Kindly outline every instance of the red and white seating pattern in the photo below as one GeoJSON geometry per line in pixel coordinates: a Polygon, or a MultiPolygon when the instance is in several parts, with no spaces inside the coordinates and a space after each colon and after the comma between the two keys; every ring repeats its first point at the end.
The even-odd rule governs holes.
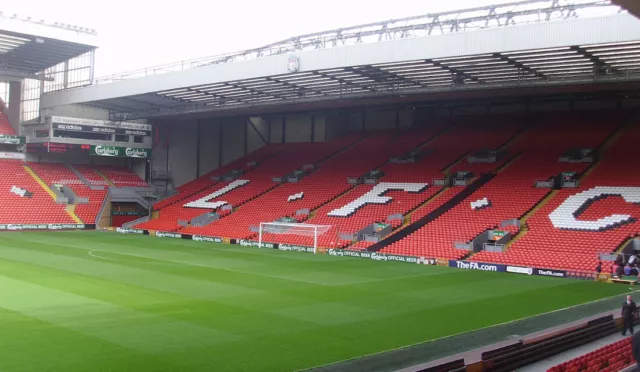
{"type": "Polygon", "coordinates": [[[57,163],[29,163],[30,168],[44,181],[50,186],[53,184],[61,184],[67,186],[72,189],[75,194],[79,197],[88,198],[89,204],[77,204],[75,210],[76,215],[86,224],[91,224],[95,223],[97,215],[107,194],[107,190],[90,190],[65,164],[57,163]]]}
{"type": "Polygon", "coordinates": [[[507,263],[530,266],[592,272],[598,262],[598,254],[612,252],[628,239],[640,235],[640,205],[632,200],[637,198],[640,185],[640,163],[636,161],[635,149],[640,140],[640,127],[627,129],[605,154],[593,172],[584,179],[578,189],[567,189],[559,191],[551,201],[535,213],[528,221],[529,231],[518,240],[503,254],[483,252],[473,257],[479,261],[507,263]],[[572,229],[564,223],[555,227],[552,218],[568,199],[570,203],[569,214],[577,217],[578,224],[572,229]],[[601,229],[585,229],[584,225],[593,227],[594,221],[602,220],[602,226],[606,225],[605,221],[615,215],[628,216],[624,224],[601,229]],[[572,197],[584,193],[599,194],[603,197],[584,204],[582,209],[579,204],[571,203],[572,197]],[[597,191],[605,188],[614,191],[619,187],[627,188],[626,196],[632,196],[628,203],[620,194],[606,196],[597,191]]]}
{"type": "MultiPolygon", "coordinates": [[[[353,188],[347,181],[347,177],[358,177],[388,161],[389,157],[400,155],[413,148],[433,135],[435,130],[414,132],[412,136],[405,135],[389,140],[396,131],[389,131],[372,134],[347,150],[321,164],[319,168],[297,183],[286,183],[265,195],[245,205],[239,210],[227,217],[204,227],[189,227],[183,232],[237,238],[249,238],[257,235],[250,230],[250,226],[258,226],[260,222],[266,222],[273,221],[281,217],[294,216],[297,210],[308,209],[313,210],[353,188]],[[287,201],[290,196],[301,192],[305,195],[301,198],[291,202],[287,201]]],[[[345,142],[350,143],[354,140],[353,135],[326,144],[345,142]]],[[[344,144],[330,149],[334,153],[345,147],[344,144]]]]}
{"type": "Polygon", "coordinates": [[[74,224],[75,222],[66,211],[64,205],[55,203],[53,199],[24,168],[23,162],[16,160],[0,160],[0,224],[28,224],[57,223],[74,224]],[[32,193],[32,197],[22,197],[10,191],[14,186],[32,193]]]}
{"type": "Polygon", "coordinates": [[[631,337],[627,338],[606,346],[582,356],[550,368],[547,372],[617,372],[625,369],[635,364],[633,355],[631,337]]]}
{"type": "Polygon", "coordinates": [[[188,198],[217,184],[218,183],[211,178],[215,176],[220,176],[237,169],[247,172],[253,168],[248,165],[254,162],[259,164],[266,159],[289,147],[290,145],[275,144],[263,147],[248,155],[221,167],[181,186],[176,189],[178,193],[170,197],[155,203],[153,207],[154,211],[158,211],[170,205],[183,201],[188,198]]]}
{"type": "MultiPolygon", "coordinates": [[[[277,187],[277,183],[273,182],[273,177],[283,176],[301,168],[308,164],[314,164],[324,159],[358,139],[360,135],[349,135],[344,138],[326,143],[306,143],[287,145],[282,149],[253,168],[247,170],[237,181],[249,181],[236,186],[231,190],[221,195],[221,190],[229,187],[232,182],[221,182],[216,185],[160,210],[160,218],[137,226],[139,228],[165,230],[174,230],[180,228],[178,220],[188,221],[200,215],[215,210],[215,208],[192,208],[196,204],[208,202],[210,207],[214,206],[219,207],[228,204],[235,208],[277,187]]],[[[202,227],[188,227],[184,232],[198,233],[202,227]]],[[[227,217],[212,224],[218,224],[227,217]]],[[[247,225],[245,230],[250,231],[247,225]]],[[[279,207],[283,201],[279,201],[279,207]]],[[[303,182],[309,177],[305,177],[303,182]]]]}
{"type": "MultiPolygon", "coordinates": [[[[493,171],[505,165],[498,175],[454,208],[409,236],[382,250],[387,253],[441,258],[458,258],[468,255],[467,251],[454,249],[454,242],[468,242],[485,230],[499,227],[502,221],[520,218],[549,195],[551,190],[533,187],[535,179],[548,179],[563,172],[584,172],[589,165],[585,163],[560,163],[558,158],[572,148],[596,148],[613,133],[621,117],[611,112],[538,116],[530,119],[534,125],[508,145],[509,156],[497,164],[468,163],[464,157],[484,148],[496,148],[510,139],[524,127],[524,122],[515,117],[494,117],[487,123],[471,118],[460,118],[449,124],[448,131],[438,136],[424,147],[426,154],[415,163],[381,165],[391,157],[405,153],[436,134],[440,127],[397,135],[392,131],[374,133],[350,148],[325,162],[298,183],[273,184],[271,177],[284,175],[309,163],[316,163],[330,154],[338,152],[355,139],[341,143],[280,145],[268,146],[245,158],[182,187],[180,194],[157,204],[161,218],[138,226],[146,229],[177,230],[186,233],[233,238],[255,238],[256,234],[251,228],[262,222],[288,217],[314,224],[331,225],[332,229],[320,238],[320,246],[343,247],[351,243],[339,239],[340,233],[353,233],[374,222],[385,222],[390,214],[411,212],[411,222],[415,222],[447,201],[463,188],[457,187],[447,188],[435,201],[415,209],[442,189],[431,185],[433,178],[443,178],[444,172],[470,171],[476,175],[493,171]],[[346,178],[359,176],[373,169],[381,169],[385,175],[379,182],[397,184],[408,190],[408,184],[430,184],[416,192],[401,190],[372,191],[381,186],[347,184],[346,178]],[[220,209],[222,205],[234,206],[233,213],[225,209],[225,217],[206,226],[182,228],[177,220],[189,220],[206,212],[220,209]],[[243,167],[242,184],[212,181],[209,177],[243,167]],[[256,168],[247,165],[252,157],[259,160],[256,168]],[[485,201],[480,208],[471,208],[472,202],[485,201]],[[351,209],[339,217],[336,211],[345,211],[352,202],[351,209]],[[295,212],[307,209],[314,212],[299,214],[295,212]]],[[[526,232],[504,253],[481,252],[471,256],[471,260],[574,270],[592,270],[598,253],[613,251],[619,244],[640,232],[636,222],[638,218],[637,192],[616,187],[640,187],[637,166],[632,160],[634,145],[640,138],[636,130],[629,130],[606,154],[595,170],[584,179],[579,189],[561,190],[529,218],[526,232]],[[586,204],[572,218],[569,212],[590,194],[598,197],[586,204]],[[595,231],[583,231],[607,218],[620,220],[595,231]]],[[[283,243],[310,245],[311,237],[270,236],[264,238],[283,243]]],[[[359,242],[354,248],[368,246],[359,242]]]]}
{"type": "MultiPolygon", "coordinates": [[[[344,217],[335,216],[335,211],[341,209],[367,195],[378,186],[360,185],[343,197],[329,203],[318,210],[316,216],[308,221],[308,223],[334,226],[331,230],[320,237],[318,244],[324,247],[343,247],[352,243],[349,241],[342,241],[338,238],[340,233],[352,234],[375,222],[385,222],[389,215],[398,213],[405,214],[421,205],[442,188],[432,185],[432,179],[444,177],[443,170],[469,152],[479,150],[483,147],[498,147],[520,130],[521,126],[510,121],[489,124],[471,120],[462,122],[450,123],[451,128],[424,148],[426,155],[414,163],[406,163],[402,164],[390,163],[380,168],[386,174],[380,181],[408,185],[406,184],[421,185],[428,182],[429,186],[423,192],[409,192],[397,190],[387,191],[383,196],[392,198],[388,204],[363,204],[356,212],[344,217]],[[487,131],[488,127],[499,129],[494,132],[487,131]]],[[[273,237],[274,241],[293,243],[303,245],[312,245],[313,241],[310,237],[279,236],[273,237]]],[[[427,139],[418,136],[410,131],[407,136],[418,138],[423,142],[427,139]]],[[[451,197],[458,191],[447,194],[451,197]]],[[[361,243],[356,248],[367,244],[361,243]]]]}
{"type": "MultiPolygon", "coordinates": [[[[384,253],[441,258],[457,259],[467,255],[468,251],[453,248],[456,242],[466,243],[488,229],[498,228],[503,220],[519,219],[545,197],[550,190],[533,188],[535,179],[547,179],[563,171],[582,172],[587,165],[579,164],[558,163],[558,157],[571,148],[596,148],[616,127],[599,117],[595,116],[590,118],[582,117],[576,122],[565,121],[561,123],[540,117],[541,124],[534,126],[509,148],[511,154],[522,154],[501,173],[451,210],[409,236],[383,249],[384,253]],[[485,198],[492,204],[488,208],[474,209],[469,204],[485,198]]],[[[502,254],[498,253],[481,252],[472,258],[481,262],[491,256],[502,263],[502,254]]]]}

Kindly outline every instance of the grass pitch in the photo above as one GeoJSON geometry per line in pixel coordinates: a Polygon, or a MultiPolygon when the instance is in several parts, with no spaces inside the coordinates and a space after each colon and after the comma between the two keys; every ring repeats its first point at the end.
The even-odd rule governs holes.
{"type": "Polygon", "coordinates": [[[169,239],[90,232],[49,232],[45,233],[2,233],[0,240],[0,371],[137,371],[293,371],[383,351],[538,314],[627,292],[627,286],[452,269],[439,267],[326,256],[169,239]]]}

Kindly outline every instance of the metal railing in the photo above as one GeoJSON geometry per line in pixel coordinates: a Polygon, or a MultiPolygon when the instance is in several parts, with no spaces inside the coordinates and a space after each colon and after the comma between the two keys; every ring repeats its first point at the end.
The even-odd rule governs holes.
{"type": "Polygon", "coordinates": [[[548,22],[558,20],[619,13],[622,9],[608,0],[522,0],[509,3],[421,15],[336,29],[297,36],[256,48],[201,58],[186,60],[100,77],[94,80],[93,84],[105,84],[123,80],[180,71],[209,65],[256,59],[268,56],[287,54],[303,51],[392,40],[468,31],[478,29],[502,27],[532,23],[548,22]]]}

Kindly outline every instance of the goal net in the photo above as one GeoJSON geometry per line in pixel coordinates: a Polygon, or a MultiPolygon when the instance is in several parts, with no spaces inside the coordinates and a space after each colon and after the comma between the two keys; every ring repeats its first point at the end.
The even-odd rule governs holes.
{"type": "Polygon", "coordinates": [[[313,245],[314,253],[318,252],[317,251],[318,237],[328,231],[332,227],[329,225],[319,225],[299,223],[271,222],[261,222],[259,229],[259,247],[262,247],[263,238],[264,234],[291,235],[306,236],[313,237],[313,245]]]}

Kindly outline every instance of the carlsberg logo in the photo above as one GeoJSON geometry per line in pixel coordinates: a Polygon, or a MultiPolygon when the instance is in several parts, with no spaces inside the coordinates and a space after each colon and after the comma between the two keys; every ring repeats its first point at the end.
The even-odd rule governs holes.
{"type": "Polygon", "coordinates": [[[107,156],[114,157],[118,156],[118,152],[117,148],[113,147],[103,146],[96,146],[95,149],[96,154],[103,156],[107,156]]]}
{"type": "Polygon", "coordinates": [[[126,148],[125,153],[127,157],[140,158],[146,158],[147,156],[147,152],[145,149],[135,148],[126,148]]]}

